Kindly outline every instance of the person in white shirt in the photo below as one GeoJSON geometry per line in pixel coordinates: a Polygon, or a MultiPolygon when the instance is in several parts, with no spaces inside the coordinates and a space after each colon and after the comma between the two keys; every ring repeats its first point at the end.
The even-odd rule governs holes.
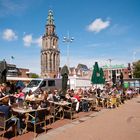
{"type": "Polygon", "coordinates": [[[29,101],[34,99],[35,97],[33,93],[32,94],[32,90],[30,90],[28,94],[26,96],[25,100],[29,100],[29,101]]]}
{"type": "Polygon", "coordinates": [[[53,92],[49,91],[48,94],[47,100],[50,101],[54,101],[53,95],[54,96],[53,92]]]}

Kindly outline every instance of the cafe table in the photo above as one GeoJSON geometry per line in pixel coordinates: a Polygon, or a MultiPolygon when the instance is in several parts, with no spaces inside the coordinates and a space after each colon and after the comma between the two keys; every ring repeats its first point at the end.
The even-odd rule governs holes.
{"type": "Polygon", "coordinates": [[[56,118],[64,119],[64,108],[72,104],[66,101],[61,101],[57,102],[49,101],[50,103],[54,103],[54,107],[55,117],[56,118]],[[58,113],[59,115],[62,111],[62,117],[61,114],[58,118],[58,113]]]}
{"type": "Polygon", "coordinates": [[[96,99],[94,98],[82,97],[81,100],[85,100],[90,104],[89,109],[90,110],[94,110],[96,103],[96,99]]]}
{"type": "Polygon", "coordinates": [[[25,127],[23,131],[23,133],[26,133],[27,131],[27,124],[29,121],[29,119],[30,113],[40,111],[48,108],[44,108],[38,107],[37,109],[33,109],[30,107],[26,108],[28,107],[12,107],[12,109],[13,113],[20,114],[22,114],[26,116],[25,121],[25,127]]]}
{"type": "Polygon", "coordinates": [[[43,99],[37,98],[33,98],[35,99],[27,100],[26,101],[26,102],[39,104],[42,100],[43,102],[43,99]]]}

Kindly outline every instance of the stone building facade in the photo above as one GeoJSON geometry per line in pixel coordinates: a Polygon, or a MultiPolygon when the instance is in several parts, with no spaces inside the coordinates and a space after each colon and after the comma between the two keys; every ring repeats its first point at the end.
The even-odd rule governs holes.
{"type": "Polygon", "coordinates": [[[17,68],[17,66],[13,64],[7,64],[7,77],[21,77],[28,78],[29,76],[28,77],[29,69],[25,68],[17,68]]]}
{"type": "Polygon", "coordinates": [[[107,82],[108,81],[112,81],[112,72],[115,71],[116,79],[119,80],[120,79],[120,75],[122,72],[123,76],[123,79],[131,79],[132,77],[132,73],[133,69],[131,67],[129,63],[128,66],[129,67],[127,67],[122,64],[123,65],[115,65],[107,66],[109,65],[102,66],[104,72],[104,76],[107,82]]]}
{"type": "Polygon", "coordinates": [[[56,33],[55,32],[55,26],[54,21],[53,14],[52,10],[49,10],[47,21],[45,34],[43,35],[42,40],[41,58],[41,77],[46,78],[53,78],[57,77],[59,73],[60,59],[60,52],[58,46],[58,37],[56,33]]]}
{"type": "Polygon", "coordinates": [[[70,67],[69,70],[69,76],[74,77],[80,77],[84,78],[91,79],[92,72],[93,71],[86,66],[87,65],[82,64],[78,64],[76,68],[74,67],[70,67]]]}

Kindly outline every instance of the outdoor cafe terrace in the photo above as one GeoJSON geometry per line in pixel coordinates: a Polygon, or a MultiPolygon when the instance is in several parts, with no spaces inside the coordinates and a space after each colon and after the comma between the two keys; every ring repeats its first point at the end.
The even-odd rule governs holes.
{"type": "Polygon", "coordinates": [[[1,102],[0,109],[0,126],[1,130],[0,133],[3,139],[18,139],[31,138],[35,138],[42,134],[46,133],[54,129],[63,125],[79,119],[85,116],[91,115],[93,113],[99,111],[104,108],[110,109],[119,107],[121,104],[125,103],[125,101],[137,96],[138,95],[138,91],[134,89],[128,89],[124,91],[121,89],[113,88],[115,89],[107,88],[103,90],[95,89],[91,89],[87,90],[79,89],[75,91],[69,89],[64,96],[56,90],[48,91],[41,92],[37,95],[31,92],[26,95],[19,89],[18,89],[16,94],[14,93],[5,94],[1,85],[0,90],[1,95],[0,102],[1,102]],[[11,114],[10,119],[3,115],[6,112],[2,112],[5,105],[11,109],[11,114]],[[10,125],[12,126],[8,126],[8,123],[11,118],[11,121],[17,122],[10,125]]]}

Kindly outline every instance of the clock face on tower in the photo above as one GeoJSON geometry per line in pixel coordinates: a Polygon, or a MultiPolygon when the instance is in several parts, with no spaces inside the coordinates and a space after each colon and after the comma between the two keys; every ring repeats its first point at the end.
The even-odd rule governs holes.
{"type": "Polygon", "coordinates": [[[55,49],[56,47],[54,44],[53,48],[55,49]]]}

